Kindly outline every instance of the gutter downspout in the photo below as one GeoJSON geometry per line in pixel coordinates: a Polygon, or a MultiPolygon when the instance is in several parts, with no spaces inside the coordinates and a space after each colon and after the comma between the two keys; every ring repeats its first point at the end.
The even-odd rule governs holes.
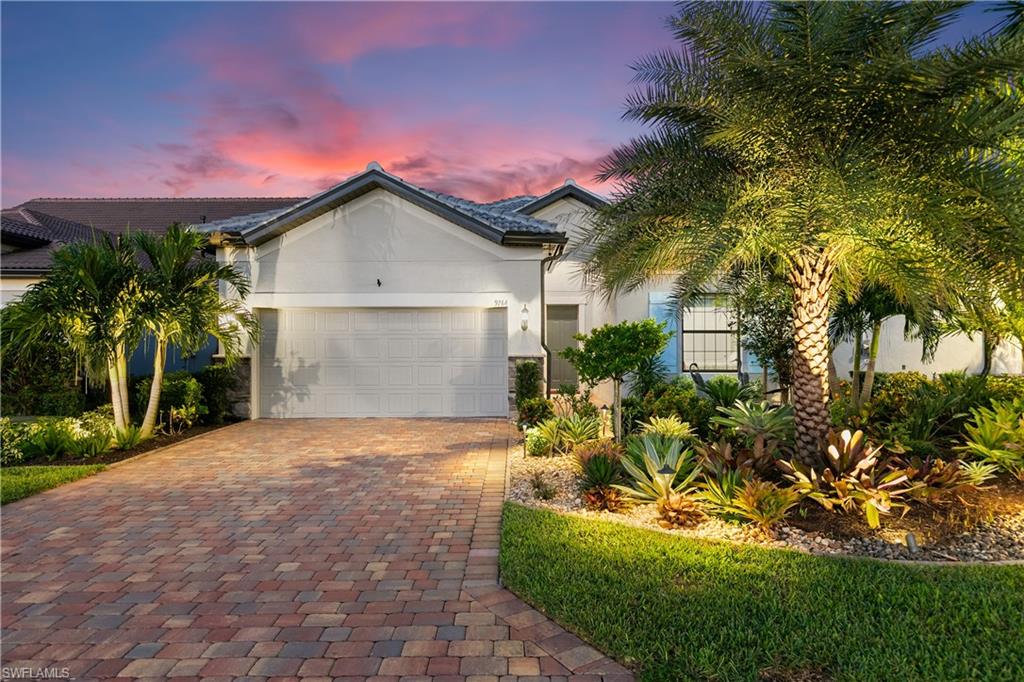
{"type": "Polygon", "coordinates": [[[545,399],[550,395],[551,381],[551,362],[552,354],[546,343],[546,331],[545,274],[548,269],[548,265],[561,257],[564,249],[564,244],[557,244],[554,251],[550,256],[543,258],[540,262],[541,267],[540,274],[540,306],[541,310],[540,335],[541,344],[545,357],[545,399]]]}

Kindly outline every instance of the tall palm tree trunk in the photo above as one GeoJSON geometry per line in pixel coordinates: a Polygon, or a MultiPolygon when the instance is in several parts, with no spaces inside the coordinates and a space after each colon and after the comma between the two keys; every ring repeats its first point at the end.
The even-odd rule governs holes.
{"type": "Polygon", "coordinates": [[[858,321],[858,323],[854,333],[853,344],[852,373],[851,380],[851,393],[852,403],[855,410],[859,410],[860,404],[862,347],[863,343],[863,330],[858,321]]]}
{"type": "Polygon", "coordinates": [[[791,397],[794,410],[797,455],[806,462],[814,462],[819,455],[830,426],[828,406],[828,374],[829,344],[828,331],[830,291],[835,267],[827,252],[797,256],[788,277],[794,296],[793,314],[795,345],[791,397]]]}
{"type": "Polygon", "coordinates": [[[155,428],[158,411],[166,360],[167,342],[158,338],[156,342],[153,377],[146,410],[141,428],[141,438],[148,438],[152,436],[155,428]]]}
{"type": "Polygon", "coordinates": [[[119,372],[116,357],[109,360],[107,365],[111,394],[111,400],[115,427],[118,432],[123,431],[126,426],[120,388],[119,372]]]}
{"type": "Polygon", "coordinates": [[[877,320],[872,323],[872,329],[868,361],[865,372],[865,376],[858,403],[858,408],[862,408],[870,399],[872,393],[875,374],[876,363],[878,355],[882,324],[881,320],[877,320]]]}
{"type": "Polygon", "coordinates": [[[118,370],[118,389],[120,396],[121,408],[124,425],[126,427],[131,425],[130,408],[130,402],[128,388],[128,382],[127,359],[123,344],[118,350],[116,359],[118,370]]]}

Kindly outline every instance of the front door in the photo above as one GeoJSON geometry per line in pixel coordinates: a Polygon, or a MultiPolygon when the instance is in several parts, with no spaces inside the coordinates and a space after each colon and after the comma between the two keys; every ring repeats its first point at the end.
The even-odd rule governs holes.
{"type": "Polygon", "coordinates": [[[566,360],[560,356],[559,352],[566,347],[576,347],[579,343],[572,337],[579,332],[578,315],[579,307],[575,305],[547,305],[547,344],[552,354],[551,383],[550,389],[554,390],[564,384],[576,385],[578,381],[577,373],[574,367],[566,360]]]}

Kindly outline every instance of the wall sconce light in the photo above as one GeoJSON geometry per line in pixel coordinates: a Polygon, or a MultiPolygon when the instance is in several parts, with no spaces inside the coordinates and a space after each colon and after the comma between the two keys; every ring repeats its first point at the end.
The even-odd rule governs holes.
{"type": "Polygon", "coordinates": [[[522,331],[527,331],[529,324],[529,312],[527,307],[524,303],[521,313],[521,321],[520,325],[522,331]]]}

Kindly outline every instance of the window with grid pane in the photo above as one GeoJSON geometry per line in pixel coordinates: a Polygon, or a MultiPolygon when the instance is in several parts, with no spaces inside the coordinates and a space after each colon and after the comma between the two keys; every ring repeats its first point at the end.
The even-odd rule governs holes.
{"type": "Polygon", "coordinates": [[[721,294],[710,294],[697,298],[689,308],[683,311],[679,334],[682,360],[681,367],[686,370],[735,372],[739,370],[740,351],[734,311],[730,308],[728,298],[721,294]]]}

